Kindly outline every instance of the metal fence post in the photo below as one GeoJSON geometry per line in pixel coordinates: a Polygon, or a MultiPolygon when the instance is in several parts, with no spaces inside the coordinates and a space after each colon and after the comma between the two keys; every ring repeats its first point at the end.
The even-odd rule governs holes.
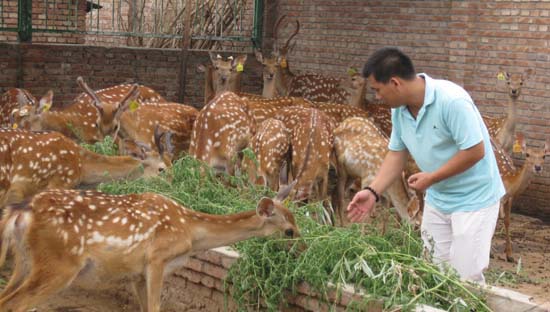
{"type": "Polygon", "coordinates": [[[18,9],[18,37],[20,42],[32,42],[32,0],[19,0],[18,9]]]}
{"type": "Polygon", "coordinates": [[[255,0],[254,9],[254,22],[253,31],[252,42],[255,48],[261,48],[262,41],[263,27],[264,5],[264,1],[262,0],[255,0]]]}

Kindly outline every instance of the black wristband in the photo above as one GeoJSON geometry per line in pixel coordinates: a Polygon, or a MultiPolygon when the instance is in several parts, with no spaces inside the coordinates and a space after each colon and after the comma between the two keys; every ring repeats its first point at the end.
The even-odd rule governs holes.
{"type": "Polygon", "coordinates": [[[380,198],[379,194],[373,189],[369,186],[367,186],[362,189],[364,190],[369,190],[375,197],[375,202],[379,202],[380,198]]]}

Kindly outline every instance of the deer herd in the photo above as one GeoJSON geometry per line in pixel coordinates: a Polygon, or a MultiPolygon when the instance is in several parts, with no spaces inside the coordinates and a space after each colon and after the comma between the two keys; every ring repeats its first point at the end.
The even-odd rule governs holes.
{"type": "MultiPolygon", "coordinates": [[[[323,201],[329,197],[336,208],[335,219],[345,226],[346,218],[343,210],[354,188],[367,186],[373,178],[385,156],[391,129],[391,110],[383,104],[366,101],[366,80],[352,67],[344,80],[315,74],[297,75],[290,71],[288,56],[291,41],[298,33],[300,25],[296,20],[296,28],[282,47],[275,47],[270,57],[256,50],[255,57],[263,65],[263,89],[262,96],[240,92],[240,82],[247,56],[223,57],[210,53],[210,64],[197,67],[205,76],[205,105],[200,111],[191,106],[168,101],[151,88],[136,84],[123,84],[95,91],[79,76],[76,82],[83,92],[69,105],[64,107],[53,105],[53,91],[48,91],[39,101],[25,89],[9,89],[1,97],[0,162],[0,207],[4,215],[0,225],[2,236],[0,263],[5,261],[9,249],[14,253],[14,272],[0,296],[0,311],[24,311],[70,285],[95,287],[113,279],[130,279],[143,311],[159,311],[163,277],[181,265],[192,253],[250,238],[280,232],[291,238],[299,234],[293,215],[280,203],[287,197],[300,201],[323,201]],[[109,181],[157,175],[186,153],[204,162],[217,172],[231,175],[246,174],[252,183],[261,184],[278,193],[275,198],[261,198],[255,210],[234,215],[216,216],[196,212],[158,194],[149,193],[114,196],[95,191],[74,189],[109,181]],[[121,156],[105,156],[89,151],[78,144],[101,141],[108,136],[113,137],[121,156]],[[329,182],[331,167],[337,177],[333,194],[329,182]],[[247,147],[254,153],[254,158],[246,154],[247,147]]],[[[524,81],[531,72],[521,74],[499,73],[499,79],[506,80],[510,88],[508,115],[502,118],[483,116],[492,138],[492,143],[506,191],[502,206],[507,241],[505,251],[507,260],[513,260],[509,230],[512,201],[526,188],[533,176],[541,173],[545,156],[550,155],[550,142],[542,148],[526,147],[524,136],[516,132],[518,100],[524,81]],[[510,157],[509,150],[525,155],[523,166],[515,167],[510,157]]],[[[416,224],[420,221],[422,200],[408,188],[404,175],[382,196],[396,208],[399,219],[416,224]]],[[[274,32],[276,38],[284,16],[276,24],[274,32]]]]}

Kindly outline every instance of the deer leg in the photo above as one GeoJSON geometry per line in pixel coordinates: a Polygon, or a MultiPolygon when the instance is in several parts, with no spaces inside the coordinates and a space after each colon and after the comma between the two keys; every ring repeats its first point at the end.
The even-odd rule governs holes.
{"type": "Polygon", "coordinates": [[[336,198],[336,209],[339,220],[341,226],[345,225],[344,217],[344,212],[346,208],[345,206],[346,188],[347,180],[348,178],[344,168],[338,165],[337,170],[337,175],[336,198]]]}
{"type": "Polygon", "coordinates": [[[511,214],[512,204],[512,200],[510,197],[505,204],[504,213],[504,224],[505,228],[506,244],[505,248],[506,260],[510,262],[514,262],[514,258],[512,256],[512,248],[510,232],[510,224],[511,214]]]}
{"type": "Polygon", "coordinates": [[[21,286],[11,293],[0,299],[0,311],[25,312],[30,308],[44,301],[49,296],[58,292],[70,284],[77,275],[79,271],[79,267],[68,263],[52,263],[51,260],[47,262],[33,261],[34,268],[24,280],[21,286]]]}
{"type": "Polygon", "coordinates": [[[25,186],[16,184],[12,184],[10,188],[5,193],[3,201],[0,204],[1,204],[0,208],[2,208],[7,206],[11,204],[19,203],[23,201],[25,197],[24,187],[25,186]]]}
{"type": "Polygon", "coordinates": [[[16,253],[15,252],[14,260],[15,266],[12,274],[9,281],[5,287],[0,294],[0,300],[7,296],[17,289],[22,283],[25,278],[29,275],[30,271],[30,266],[28,262],[23,259],[25,258],[16,253]]]}
{"type": "Polygon", "coordinates": [[[146,312],[148,307],[147,296],[147,286],[146,282],[144,278],[140,277],[139,280],[133,282],[132,285],[133,290],[138,300],[140,307],[140,311],[142,312],[146,312]]]}
{"type": "Polygon", "coordinates": [[[160,303],[161,295],[163,280],[164,268],[162,263],[156,262],[151,262],[147,267],[146,273],[147,299],[148,307],[147,312],[160,312],[160,303]]]}

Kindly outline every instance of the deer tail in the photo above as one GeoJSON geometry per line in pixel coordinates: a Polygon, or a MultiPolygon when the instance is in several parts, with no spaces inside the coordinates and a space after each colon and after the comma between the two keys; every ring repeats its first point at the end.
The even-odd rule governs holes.
{"type": "Polygon", "coordinates": [[[18,239],[20,242],[23,235],[29,227],[32,221],[32,213],[29,208],[29,201],[17,204],[11,205],[5,208],[4,215],[0,224],[1,241],[0,252],[0,268],[4,265],[9,247],[14,239],[18,239]]]}

